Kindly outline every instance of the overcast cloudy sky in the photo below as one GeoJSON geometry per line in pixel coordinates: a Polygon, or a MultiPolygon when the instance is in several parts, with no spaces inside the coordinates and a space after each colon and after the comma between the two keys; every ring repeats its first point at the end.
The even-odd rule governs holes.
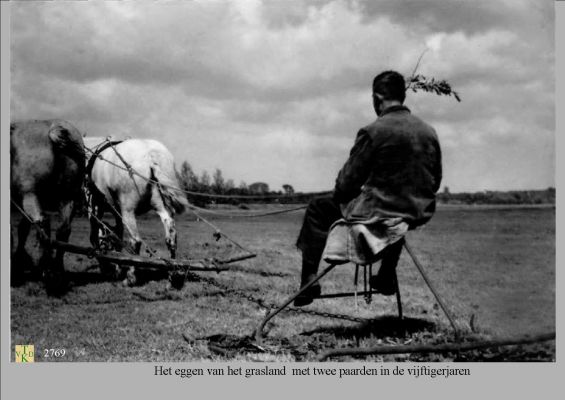
{"type": "Polygon", "coordinates": [[[236,183],[264,181],[277,191],[286,182],[301,191],[332,189],[337,172],[345,160],[359,128],[375,120],[370,99],[372,77],[383,69],[393,69],[410,76],[420,54],[428,49],[417,72],[449,81],[463,101],[422,93],[410,93],[405,104],[437,129],[444,153],[444,185],[454,191],[481,190],[543,189],[554,185],[554,16],[552,0],[504,0],[472,1],[421,0],[357,1],[337,0],[319,1],[247,0],[243,1],[75,2],[16,2],[11,6],[11,119],[66,118],[90,136],[106,136],[159,138],[175,155],[178,165],[186,159],[197,173],[218,168],[236,183]]]}

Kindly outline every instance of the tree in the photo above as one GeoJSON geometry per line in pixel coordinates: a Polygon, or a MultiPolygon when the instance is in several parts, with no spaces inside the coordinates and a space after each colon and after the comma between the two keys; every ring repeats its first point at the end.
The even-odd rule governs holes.
{"type": "Polygon", "coordinates": [[[247,195],[249,194],[249,190],[247,185],[245,181],[241,181],[239,185],[235,191],[238,195],[247,195]]]}
{"type": "Polygon", "coordinates": [[[284,184],[282,187],[286,195],[289,196],[293,195],[295,191],[294,190],[293,186],[288,184],[284,184]]]}
{"type": "Polygon", "coordinates": [[[181,184],[184,190],[193,191],[199,191],[199,185],[198,178],[190,165],[187,161],[184,161],[181,166],[180,174],[180,178],[181,184]]]}
{"type": "Polygon", "coordinates": [[[210,176],[207,171],[204,170],[201,175],[200,181],[201,191],[205,192],[209,192],[210,190],[210,176]]]}
{"type": "Polygon", "coordinates": [[[254,194],[267,194],[269,191],[269,187],[267,183],[261,182],[256,182],[250,185],[249,186],[249,191],[254,194]]]}
{"type": "Polygon", "coordinates": [[[219,168],[216,168],[213,177],[213,183],[212,188],[214,192],[220,194],[224,193],[225,189],[225,181],[222,172],[219,168]]]}

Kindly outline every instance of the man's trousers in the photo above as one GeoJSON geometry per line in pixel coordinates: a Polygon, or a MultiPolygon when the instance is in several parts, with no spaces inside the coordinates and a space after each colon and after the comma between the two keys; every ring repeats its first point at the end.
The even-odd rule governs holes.
{"type": "MultiPolygon", "coordinates": [[[[303,223],[296,245],[302,252],[302,263],[301,286],[303,286],[317,274],[329,231],[334,222],[342,218],[340,207],[331,197],[320,197],[312,200],[307,207],[303,223]]],[[[401,240],[394,243],[381,252],[382,258],[381,266],[378,275],[387,280],[396,267],[398,262],[404,241],[401,240]]]]}

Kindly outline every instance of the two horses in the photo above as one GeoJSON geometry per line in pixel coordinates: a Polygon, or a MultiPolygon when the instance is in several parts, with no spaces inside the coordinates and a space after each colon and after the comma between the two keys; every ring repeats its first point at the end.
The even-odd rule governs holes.
{"type": "Polygon", "coordinates": [[[121,250],[123,234],[127,229],[129,246],[133,253],[139,254],[142,241],[138,231],[135,216],[154,209],[161,218],[165,231],[166,242],[171,258],[176,258],[177,238],[173,215],[183,211],[188,205],[186,198],[179,190],[173,157],[163,144],[155,140],[131,139],[118,143],[111,143],[99,138],[83,138],[79,131],[68,122],[59,120],[17,122],[11,124],[10,135],[11,170],[11,195],[14,202],[25,214],[18,227],[18,243],[12,263],[12,276],[16,277],[21,272],[15,268],[32,262],[24,247],[32,224],[37,225],[43,252],[39,262],[45,271],[54,271],[60,276],[63,271],[63,251],[59,248],[53,261],[50,237],[50,221],[43,211],[58,209],[62,220],[55,237],[59,241],[68,241],[71,231],[71,223],[76,205],[83,193],[85,174],[90,196],[89,202],[91,230],[90,239],[92,246],[99,247],[100,222],[105,211],[110,211],[117,220],[112,234],[118,238],[117,250],[121,250]]]}

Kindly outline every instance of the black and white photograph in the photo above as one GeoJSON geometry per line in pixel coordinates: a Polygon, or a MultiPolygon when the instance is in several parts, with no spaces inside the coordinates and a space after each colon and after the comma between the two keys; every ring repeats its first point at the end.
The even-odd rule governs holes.
{"type": "MultiPolygon", "coordinates": [[[[196,363],[184,372],[192,377],[211,373],[197,363],[243,362],[243,377],[313,374],[307,363],[339,363],[339,375],[379,375],[387,365],[405,365],[405,375],[470,375],[469,365],[486,362],[556,364],[555,1],[537,0],[310,0],[180,1],[13,1],[1,11],[9,11],[9,86],[9,147],[1,150],[10,161],[9,185],[3,178],[2,192],[9,195],[9,268],[9,316],[10,363],[55,362],[196,363]]],[[[3,115],[2,137],[8,134],[3,115]]]]}

